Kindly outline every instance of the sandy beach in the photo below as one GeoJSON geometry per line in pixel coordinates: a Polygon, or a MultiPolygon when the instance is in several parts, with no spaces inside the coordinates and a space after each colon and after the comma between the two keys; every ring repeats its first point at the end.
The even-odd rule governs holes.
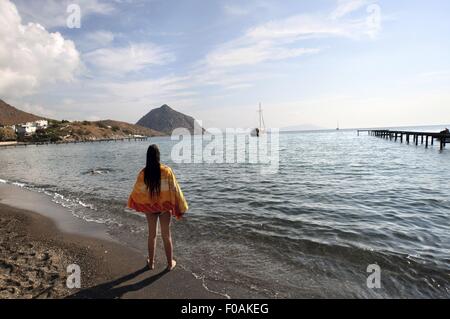
{"type": "MultiPolygon", "coordinates": [[[[180,267],[171,272],[165,272],[165,262],[158,258],[156,269],[151,271],[145,267],[145,256],[135,251],[114,242],[61,231],[52,219],[32,211],[12,207],[2,203],[5,193],[24,192],[11,186],[1,186],[0,191],[0,298],[149,298],[153,299],[168,298],[216,298],[220,296],[208,292],[203,286],[202,282],[180,267]],[[78,264],[81,270],[81,289],[70,289],[66,287],[67,274],[67,265],[78,264]]],[[[163,256],[162,252],[158,252],[159,257],[163,256]]]]}

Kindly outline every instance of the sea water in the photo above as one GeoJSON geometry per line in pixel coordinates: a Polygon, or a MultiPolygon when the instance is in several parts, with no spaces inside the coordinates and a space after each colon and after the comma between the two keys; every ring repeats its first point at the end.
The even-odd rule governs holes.
{"type": "MultiPolygon", "coordinates": [[[[261,175],[259,165],[250,163],[196,164],[178,164],[171,161],[171,150],[176,143],[168,137],[157,137],[145,142],[117,142],[38,146],[0,149],[0,182],[14,184],[41,193],[66,208],[67,213],[91,223],[103,224],[112,237],[146,254],[146,222],[142,215],[124,209],[139,170],[145,165],[146,149],[151,142],[160,145],[162,161],[173,168],[190,207],[186,219],[173,224],[175,255],[182,266],[204,282],[206,288],[230,297],[259,296],[281,298],[310,297],[450,297],[450,148],[440,152],[438,145],[428,148],[380,139],[363,133],[359,136],[353,131],[324,131],[316,132],[282,133],[279,137],[279,165],[277,174],[261,175]],[[368,282],[370,265],[378,265],[380,270],[380,288],[371,288],[368,282]]],[[[439,128],[422,128],[435,131],[439,128]]]]}

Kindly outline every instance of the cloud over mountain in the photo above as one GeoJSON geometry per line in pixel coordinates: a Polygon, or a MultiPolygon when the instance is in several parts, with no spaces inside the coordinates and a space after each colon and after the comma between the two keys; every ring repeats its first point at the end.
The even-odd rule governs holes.
{"type": "Polygon", "coordinates": [[[60,33],[50,33],[43,26],[33,23],[24,24],[14,4],[8,0],[1,0],[0,5],[0,95],[8,97],[13,97],[20,94],[21,96],[30,94],[46,84],[61,81],[72,81],[80,65],[80,55],[72,41],[64,39],[60,33]]]}

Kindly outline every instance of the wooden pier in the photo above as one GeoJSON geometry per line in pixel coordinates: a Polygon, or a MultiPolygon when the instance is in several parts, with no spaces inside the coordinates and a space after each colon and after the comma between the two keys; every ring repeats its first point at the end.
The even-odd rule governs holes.
{"type": "Polygon", "coordinates": [[[399,141],[402,143],[404,142],[408,144],[413,143],[417,146],[420,142],[421,145],[425,144],[425,147],[433,146],[435,140],[439,143],[441,151],[446,147],[446,143],[450,143],[450,134],[448,133],[425,132],[415,131],[403,131],[381,130],[358,130],[358,136],[360,132],[368,132],[368,135],[390,140],[399,141]]]}

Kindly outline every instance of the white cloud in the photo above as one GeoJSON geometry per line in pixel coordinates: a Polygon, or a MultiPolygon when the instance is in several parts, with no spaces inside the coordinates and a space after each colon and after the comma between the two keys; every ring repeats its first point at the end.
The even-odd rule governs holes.
{"type": "Polygon", "coordinates": [[[233,17],[242,17],[250,15],[253,15],[257,13],[269,12],[275,10],[276,6],[276,3],[272,1],[258,0],[248,0],[244,1],[238,1],[235,3],[228,3],[223,5],[223,10],[225,15],[233,17]]]}
{"type": "Polygon", "coordinates": [[[116,81],[97,83],[92,83],[92,87],[97,88],[106,92],[110,97],[111,95],[127,100],[137,98],[150,98],[158,99],[163,97],[172,96],[178,92],[180,93],[189,86],[187,82],[188,77],[172,76],[167,76],[159,78],[135,81],[126,81],[122,82],[116,81]]]}
{"type": "Polygon", "coordinates": [[[80,59],[79,54],[73,42],[64,39],[60,33],[50,33],[43,27],[37,24],[31,23],[24,25],[14,4],[7,0],[1,0],[0,5],[0,94],[9,97],[13,96],[30,94],[45,84],[72,80],[80,65],[80,59]]]}
{"type": "Polygon", "coordinates": [[[302,40],[324,38],[358,38],[366,36],[374,36],[374,30],[367,22],[367,18],[351,19],[341,19],[346,15],[362,7],[367,2],[364,0],[339,1],[339,5],[331,15],[308,14],[295,15],[272,21],[250,28],[240,37],[221,45],[209,53],[205,62],[212,68],[252,65],[270,61],[282,60],[320,52],[320,48],[309,48],[302,44],[302,40]]]}
{"type": "MultiPolygon", "coordinates": [[[[203,86],[215,86],[224,90],[244,90],[249,89],[260,81],[280,76],[280,74],[275,74],[276,70],[271,62],[276,62],[320,53],[328,49],[317,41],[311,47],[311,39],[321,40],[319,39],[340,38],[354,40],[374,37],[380,30],[367,22],[370,12],[363,10],[356,16],[348,17],[351,12],[355,12],[366,4],[366,0],[340,0],[334,10],[320,14],[304,14],[294,15],[266,22],[247,29],[241,36],[217,46],[206,55],[205,59],[196,64],[191,73],[191,85],[203,84],[203,86]]],[[[236,14],[246,11],[241,7],[236,7],[236,14]]],[[[225,10],[234,11],[224,6],[225,10]]]]}
{"type": "Polygon", "coordinates": [[[251,28],[241,37],[224,44],[218,47],[207,56],[207,64],[213,67],[226,67],[244,65],[253,65],[268,61],[274,61],[297,57],[307,54],[311,54],[318,53],[320,50],[316,48],[307,48],[288,45],[295,42],[302,36],[318,36],[324,34],[341,34],[343,31],[335,27],[325,25],[309,16],[303,16],[290,17],[282,20],[272,21],[262,25],[251,28]]]}
{"type": "Polygon", "coordinates": [[[126,73],[141,70],[152,65],[164,65],[174,61],[175,59],[173,54],[158,46],[150,43],[146,43],[144,44],[131,44],[125,47],[116,47],[104,48],[93,51],[86,54],[83,57],[86,63],[107,73],[126,73]]]}
{"type": "Polygon", "coordinates": [[[314,38],[326,36],[345,36],[347,27],[337,22],[329,20],[326,17],[318,15],[308,15],[302,14],[298,15],[290,16],[286,18],[269,22],[259,26],[254,27],[247,31],[246,37],[255,41],[267,40],[271,39],[273,40],[294,41],[307,38],[314,38]]]}
{"type": "MultiPolygon", "coordinates": [[[[78,38],[80,40],[78,49],[86,53],[82,55],[83,61],[91,72],[90,76],[74,84],[57,86],[52,98],[42,95],[36,97],[39,103],[54,110],[55,114],[61,118],[82,119],[88,114],[96,118],[108,117],[135,121],[151,107],[164,103],[172,104],[176,107],[189,107],[209,110],[211,118],[218,118],[223,122],[222,113],[217,117],[216,107],[223,106],[223,115],[234,114],[225,108],[228,98],[235,99],[242,93],[259,91],[261,84],[287,76],[286,68],[295,64],[291,63],[272,63],[307,55],[311,55],[327,49],[323,47],[324,41],[304,41],[309,39],[344,38],[350,39],[366,37],[368,33],[366,22],[367,12],[356,5],[356,1],[340,1],[337,8],[321,14],[311,14],[295,15],[257,25],[242,32],[240,37],[217,46],[198,62],[187,67],[181,65],[182,70],[156,78],[147,78],[148,72],[134,73],[155,66],[167,65],[176,59],[174,55],[163,47],[154,44],[134,43],[121,47],[116,46],[120,42],[116,37],[124,40],[120,33],[114,34],[105,30],[92,31],[82,28],[78,38]],[[59,99],[61,92],[74,101],[59,99]]],[[[36,20],[51,26],[65,25],[65,1],[38,0],[34,1],[17,0],[22,3],[21,9],[34,14],[36,20]]],[[[28,73],[18,73],[0,77],[0,86],[5,77],[16,82],[34,88],[39,86],[40,81],[28,73]]],[[[93,5],[83,16],[91,14],[109,14],[115,12],[113,5],[100,0],[83,1],[93,5]]],[[[225,7],[229,15],[242,16],[254,13],[246,3],[243,7],[225,7]]],[[[4,19],[0,21],[0,44],[0,58],[6,52],[2,32],[9,33],[12,23],[3,23],[4,19]]],[[[237,110],[248,108],[248,115],[241,116],[243,125],[255,116],[254,105],[238,105],[237,110]]],[[[154,33],[146,33],[147,37],[156,35],[164,37],[181,34],[155,30],[154,33]]],[[[27,109],[43,112],[39,107],[32,104],[27,109]]],[[[66,60],[57,64],[64,70],[66,60]]],[[[115,0],[115,2],[128,2],[133,0],[115,0]]],[[[27,14],[27,21],[34,20],[27,14]]],[[[310,103],[312,109],[318,103],[310,103]]],[[[311,122],[315,113],[311,110],[311,122]]],[[[6,15],[2,9],[0,16],[6,15]]],[[[4,74],[11,70],[5,69],[4,74]]]]}
{"type": "Polygon", "coordinates": [[[65,27],[67,18],[68,17],[67,8],[70,4],[78,4],[81,9],[82,20],[91,15],[108,15],[116,12],[114,5],[107,1],[97,0],[32,0],[34,1],[26,0],[15,0],[17,7],[25,22],[31,22],[38,23],[48,28],[61,27],[65,27]]]}
{"type": "Polygon", "coordinates": [[[18,106],[23,111],[31,113],[40,116],[49,118],[54,119],[56,118],[56,114],[55,112],[40,104],[37,104],[19,99],[16,101],[15,99],[11,99],[7,101],[12,105],[18,106]]]}
{"type": "Polygon", "coordinates": [[[338,0],[338,5],[331,15],[332,18],[335,19],[341,18],[347,15],[360,9],[364,6],[368,5],[369,1],[367,0],[338,0]]]}
{"type": "Polygon", "coordinates": [[[262,62],[280,60],[297,57],[302,55],[318,53],[321,50],[313,48],[292,48],[294,49],[273,46],[272,43],[262,42],[254,45],[235,48],[232,48],[228,50],[218,50],[208,55],[208,64],[212,66],[231,67],[231,66],[248,65],[258,64],[262,62]]]}
{"type": "Polygon", "coordinates": [[[115,33],[105,30],[97,30],[91,31],[85,33],[75,41],[80,52],[85,53],[91,52],[98,49],[112,47],[114,43],[122,34],[120,33],[115,33]]]}
{"type": "Polygon", "coordinates": [[[321,38],[340,37],[357,38],[366,34],[369,26],[366,23],[366,19],[342,20],[332,19],[325,15],[307,15],[302,14],[288,17],[284,19],[272,21],[262,25],[253,28],[247,31],[246,38],[256,41],[271,40],[275,40],[284,43],[291,43],[306,39],[321,38]]]}
{"type": "Polygon", "coordinates": [[[82,41],[84,46],[94,48],[104,47],[108,46],[113,42],[115,38],[115,34],[111,32],[103,30],[99,30],[97,31],[91,32],[86,35],[82,41]]]}
{"type": "Polygon", "coordinates": [[[244,16],[250,13],[250,10],[241,6],[228,4],[224,6],[224,10],[227,15],[236,16],[244,16]]]}
{"type": "Polygon", "coordinates": [[[65,118],[73,120],[78,119],[85,119],[87,114],[100,118],[110,118],[123,120],[132,122],[136,122],[142,115],[148,112],[150,107],[156,107],[166,103],[178,108],[193,104],[194,99],[198,102],[197,92],[191,89],[191,84],[188,76],[184,77],[171,75],[153,79],[145,79],[132,81],[125,79],[119,80],[113,77],[107,80],[89,79],[70,88],[74,100],[62,105],[60,100],[56,102],[50,101],[52,108],[59,108],[57,115],[61,118],[65,118]]]}

